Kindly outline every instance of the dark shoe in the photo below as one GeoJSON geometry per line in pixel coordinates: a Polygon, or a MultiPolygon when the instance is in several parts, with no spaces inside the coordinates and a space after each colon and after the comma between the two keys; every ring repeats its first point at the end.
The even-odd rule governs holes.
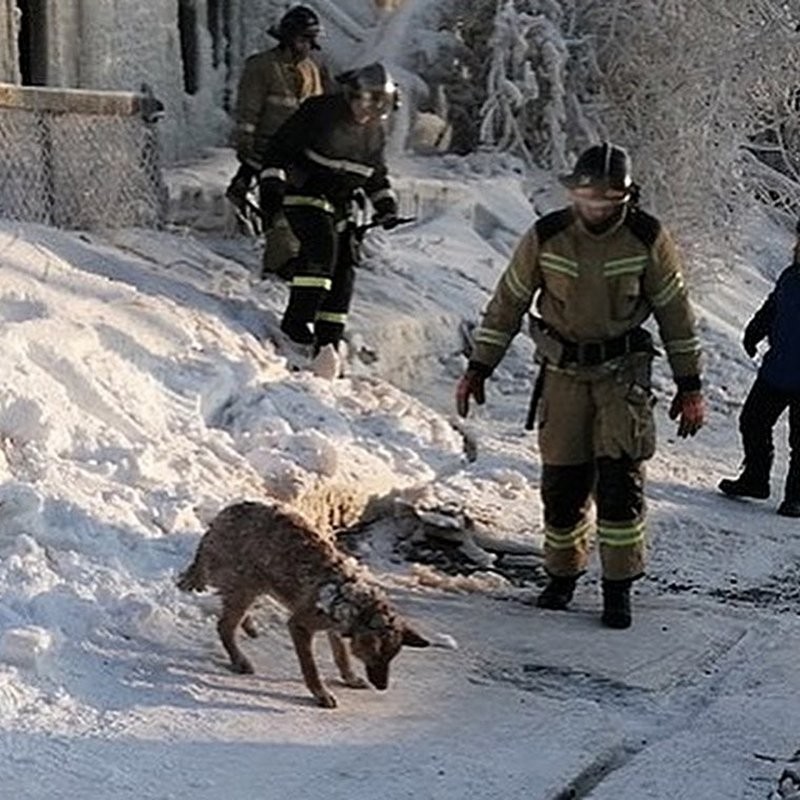
{"type": "Polygon", "coordinates": [[[574,576],[551,576],[547,585],[537,598],[536,603],[537,607],[552,610],[565,610],[572,599],[578,578],[574,576]]]}
{"type": "Polygon", "coordinates": [[[615,629],[625,629],[630,627],[632,622],[630,593],[631,587],[631,580],[612,581],[603,579],[602,584],[603,602],[602,623],[607,627],[615,629]]]}
{"type": "Polygon", "coordinates": [[[770,494],[770,487],[768,482],[760,479],[755,479],[744,473],[737,479],[730,479],[726,478],[721,480],[718,485],[719,490],[724,494],[730,497],[738,497],[758,499],[767,499],[770,494]]]}
{"type": "Polygon", "coordinates": [[[280,325],[281,331],[293,342],[300,345],[313,345],[315,340],[314,334],[312,331],[309,323],[294,320],[284,317],[280,325]]]}
{"type": "Polygon", "coordinates": [[[795,499],[785,498],[777,510],[777,514],[787,517],[796,518],[800,518],[800,499],[795,499]]]}

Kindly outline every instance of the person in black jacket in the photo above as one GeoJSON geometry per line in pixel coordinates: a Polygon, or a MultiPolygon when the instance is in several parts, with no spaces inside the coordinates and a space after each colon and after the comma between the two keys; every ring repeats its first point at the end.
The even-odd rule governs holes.
{"type": "Polygon", "coordinates": [[[398,223],[398,207],[385,164],[385,133],[382,124],[397,104],[397,88],[382,64],[374,63],[336,77],[343,87],[343,93],[309,98],[272,137],[261,158],[260,201],[265,224],[282,209],[301,247],[292,267],[290,298],[281,322],[281,330],[297,345],[314,345],[317,350],[331,343],[336,349],[342,337],[351,300],[360,247],[358,231],[352,219],[354,196],[362,189],[375,209],[375,221],[388,230],[398,223]]]}
{"type": "Polygon", "coordinates": [[[797,224],[793,263],[779,276],[774,289],[745,328],[743,346],[749,357],[755,357],[759,343],[767,337],[769,346],[741,412],[739,423],[744,452],[744,466],[741,475],[735,479],[726,478],[720,481],[719,488],[727,496],[766,499],[770,494],[770,473],[774,457],[772,429],[787,406],[789,410],[789,436],[790,458],[783,502],[778,507],[778,514],[789,517],[800,517],[800,219],[797,224]]]}

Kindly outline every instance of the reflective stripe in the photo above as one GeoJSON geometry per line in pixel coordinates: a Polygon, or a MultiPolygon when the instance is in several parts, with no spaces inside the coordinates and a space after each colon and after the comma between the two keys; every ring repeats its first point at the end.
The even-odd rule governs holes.
{"type": "Polygon", "coordinates": [[[474,342],[487,344],[492,346],[507,347],[512,337],[503,331],[487,328],[481,326],[476,329],[474,336],[474,342]]]}
{"type": "Polygon", "coordinates": [[[533,293],[532,291],[517,274],[513,266],[510,266],[503,275],[503,279],[511,293],[520,300],[529,300],[533,293]]]}
{"type": "Polygon", "coordinates": [[[547,251],[540,254],[540,258],[549,260],[556,263],[560,263],[568,267],[578,268],[578,262],[567,258],[558,254],[547,251]]]}
{"type": "Polygon", "coordinates": [[[624,522],[608,522],[599,520],[597,526],[598,542],[602,545],[613,547],[629,547],[643,543],[645,536],[645,525],[644,520],[624,522]]]}
{"type": "Polygon", "coordinates": [[[322,288],[329,292],[332,284],[331,278],[316,276],[295,276],[292,281],[291,285],[294,287],[303,288],[322,288]]]}
{"type": "Polygon", "coordinates": [[[646,256],[638,256],[629,258],[612,260],[604,263],[603,268],[604,275],[608,278],[628,274],[641,274],[644,270],[648,260],[646,256]]]}
{"type": "Polygon", "coordinates": [[[542,269],[566,275],[573,278],[578,276],[579,264],[551,253],[542,253],[539,258],[542,269]]]}
{"type": "Polygon", "coordinates": [[[280,180],[286,183],[287,177],[286,173],[282,168],[268,167],[261,171],[260,178],[275,178],[280,180]]]}
{"type": "Polygon", "coordinates": [[[397,196],[395,192],[390,188],[385,188],[371,195],[370,196],[370,200],[373,204],[373,205],[383,199],[387,198],[397,202],[397,196]]]}
{"type": "Polygon", "coordinates": [[[310,160],[328,168],[338,171],[349,172],[368,178],[374,173],[375,168],[364,164],[343,159],[333,159],[322,155],[310,149],[306,149],[304,153],[310,160]]]}
{"type": "Polygon", "coordinates": [[[252,123],[240,123],[237,127],[241,132],[248,133],[254,133],[256,129],[256,125],[252,123]]]}
{"type": "Polygon", "coordinates": [[[347,313],[342,313],[321,311],[316,314],[316,320],[345,325],[347,318],[347,313]]]}
{"type": "Polygon", "coordinates": [[[288,195],[284,199],[284,206],[311,206],[332,214],[336,211],[333,204],[323,198],[310,196],[288,195]]]}
{"type": "Polygon", "coordinates": [[[684,283],[681,274],[676,272],[671,274],[667,279],[661,289],[654,294],[650,299],[651,304],[657,308],[667,305],[675,296],[679,294],[684,287],[684,283]]]}
{"type": "Polygon", "coordinates": [[[269,94],[265,98],[265,102],[284,107],[291,108],[299,108],[299,102],[296,97],[287,95],[269,94]]]}
{"type": "Polygon", "coordinates": [[[587,540],[591,532],[592,524],[590,520],[584,520],[571,529],[556,529],[545,526],[545,543],[548,548],[555,550],[564,550],[573,549],[587,540]]]}
{"type": "Polygon", "coordinates": [[[701,351],[700,340],[696,337],[685,339],[665,341],[664,346],[668,354],[673,355],[695,354],[701,351]]]}

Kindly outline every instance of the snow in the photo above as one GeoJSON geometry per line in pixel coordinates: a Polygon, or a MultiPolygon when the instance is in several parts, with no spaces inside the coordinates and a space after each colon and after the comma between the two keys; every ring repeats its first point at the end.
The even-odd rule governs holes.
{"type": "MultiPolygon", "coordinates": [[[[369,233],[357,282],[344,378],[330,379],[331,369],[293,371],[276,329],[288,292],[278,280],[256,280],[260,257],[256,243],[227,236],[221,194],[236,162],[228,150],[169,173],[172,229],[70,233],[0,220],[0,627],[0,797],[40,800],[271,798],[469,798],[513,800],[768,797],[799,748],[800,544],[796,522],[773,514],[786,466],[785,423],[780,423],[773,500],[760,504],[727,500],[714,490],[719,477],[735,474],[741,455],[735,420],[756,368],[739,347],[741,329],[790,257],[791,237],[753,213],[748,250],[692,262],[688,273],[707,355],[708,425],[695,440],[678,440],[666,413],[673,388],[663,360],[656,362],[660,447],[648,470],[650,570],[634,592],[634,628],[620,633],[600,627],[597,566],[582,580],[569,613],[540,611],[531,604],[542,581],[538,453],[534,436],[522,429],[531,387],[531,344],[521,334],[487,388],[487,403],[465,420],[454,418],[453,385],[464,366],[463,331],[476,321],[516,240],[537,215],[564,201],[550,174],[522,171],[510,157],[481,153],[466,157],[396,158],[392,166],[404,204],[420,216],[413,226],[369,233]],[[243,643],[257,668],[254,677],[229,673],[214,627],[216,598],[181,594],[173,585],[214,513],[241,499],[290,502],[327,530],[352,525],[340,537],[373,572],[397,606],[436,646],[398,656],[387,693],[336,688],[341,706],[331,713],[313,706],[303,685],[280,607],[266,600],[255,611],[262,637],[243,643]]],[[[411,6],[385,24],[393,54],[413,17],[411,6]]],[[[357,27],[368,22],[354,1],[334,6],[357,27]]],[[[319,661],[328,677],[334,669],[323,645],[319,661]]]]}
{"type": "MultiPolygon", "coordinates": [[[[725,282],[697,280],[696,297],[708,353],[709,425],[695,441],[677,440],[663,410],[672,388],[662,362],[657,377],[661,447],[650,468],[651,570],[636,592],[634,629],[619,634],[599,627],[596,567],[581,584],[572,613],[541,612],[530,606],[542,576],[535,569],[541,544],[535,437],[521,430],[530,384],[530,344],[521,335],[488,388],[487,404],[464,422],[453,417],[452,388],[464,362],[459,324],[476,320],[514,239],[533,218],[514,169],[488,169],[481,158],[401,161],[402,186],[450,188],[451,206],[408,228],[371,234],[357,285],[346,377],[333,380],[289,368],[273,338],[287,290],[280,282],[254,279],[259,255],[250,242],[216,233],[121,231],[86,235],[0,221],[0,336],[6,377],[0,390],[0,770],[5,796],[18,798],[265,797],[311,798],[329,796],[553,798],[570,788],[598,798],[765,797],[797,746],[798,541],[795,522],[774,516],[772,504],[732,503],[713,490],[719,476],[734,473],[740,456],[735,417],[755,369],[738,347],[739,330],[789,256],[790,237],[765,223],[754,228],[752,254],[731,254],[725,282]],[[340,690],[340,708],[329,714],[309,704],[279,608],[266,601],[257,612],[263,637],[245,645],[256,663],[256,677],[229,674],[214,633],[215,598],[182,596],[173,586],[211,515],[241,498],[289,501],[326,526],[373,520],[348,538],[397,604],[439,646],[399,656],[387,694],[340,690]],[[419,545],[451,538],[474,567],[459,576],[401,557],[409,536],[419,545]],[[528,564],[527,582],[509,578],[515,557],[528,564]]],[[[207,191],[224,171],[214,159],[193,169],[207,191]]],[[[186,168],[172,179],[174,192],[188,180],[186,168]]]]}

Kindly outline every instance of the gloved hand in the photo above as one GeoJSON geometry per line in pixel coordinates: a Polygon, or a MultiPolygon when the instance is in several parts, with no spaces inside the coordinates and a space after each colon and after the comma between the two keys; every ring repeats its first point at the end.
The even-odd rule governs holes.
{"type": "Polygon", "coordinates": [[[484,385],[487,375],[473,367],[468,367],[463,376],[460,378],[456,388],[456,401],[457,413],[462,417],[467,417],[469,410],[469,402],[471,396],[479,406],[485,404],[485,396],[484,385]]]}
{"type": "Polygon", "coordinates": [[[748,325],[745,330],[743,340],[743,348],[749,357],[754,358],[757,353],[757,347],[760,340],[757,335],[752,325],[748,325]]]}
{"type": "Polygon", "coordinates": [[[285,191],[285,183],[278,178],[270,177],[260,178],[259,187],[259,201],[261,213],[265,228],[270,227],[275,217],[282,208],[285,191]]]}
{"type": "Polygon", "coordinates": [[[669,411],[669,417],[674,420],[679,418],[678,435],[682,438],[695,435],[705,423],[705,402],[701,391],[683,391],[679,390],[673,399],[669,411]]]}
{"type": "Polygon", "coordinates": [[[398,225],[398,213],[397,204],[394,198],[390,197],[383,197],[374,204],[375,214],[373,218],[373,222],[381,226],[386,230],[390,230],[398,225]]]}

